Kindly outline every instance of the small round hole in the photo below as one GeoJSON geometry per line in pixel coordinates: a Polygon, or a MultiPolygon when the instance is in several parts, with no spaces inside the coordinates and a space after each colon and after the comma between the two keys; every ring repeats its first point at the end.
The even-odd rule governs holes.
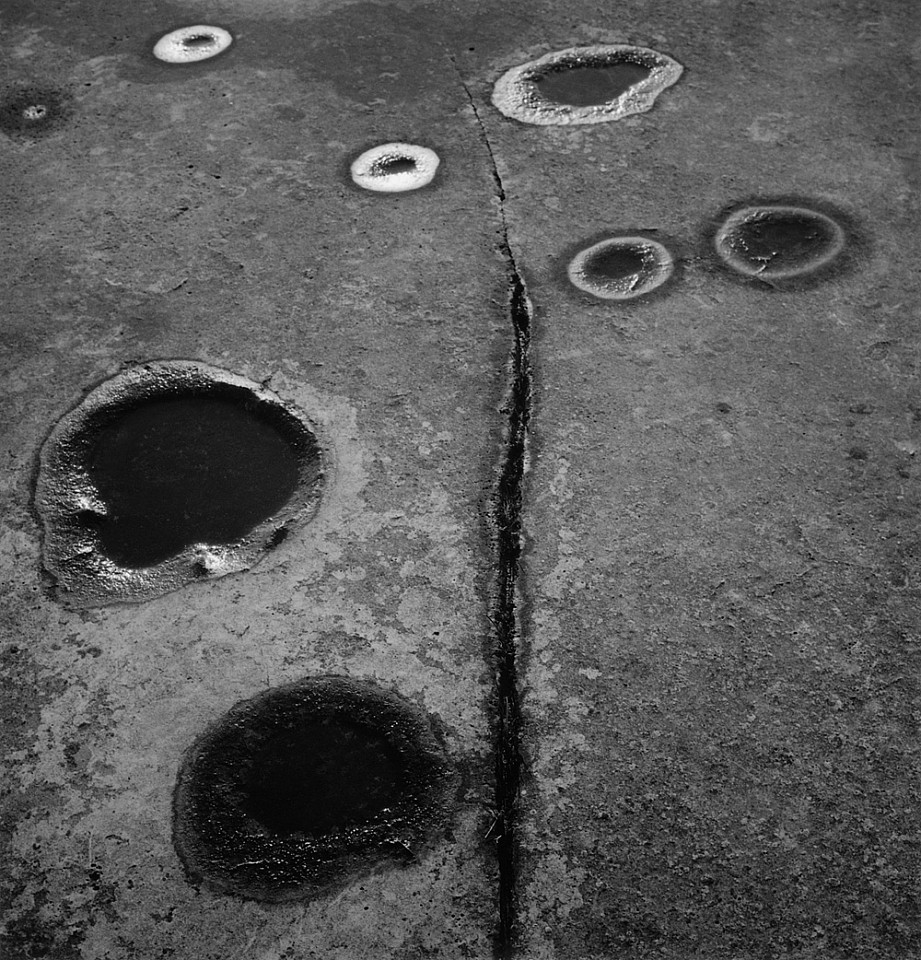
{"type": "Polygon", "coordinates": [[[372,148],[359,155],[351,164],[350,171],[353,182],[365,189],[377,192],[399,193],[418,189],[431,183],[441,162],[436,152],[420,145],[404,143],[389,143],[372,148]]]}
{"type": "Polygon", "coordinates": [[[210,45],[216,43],[216,39],[213,35],[200,34],[184,38],[182,42],[185,47],[201,47],[210,45]]]}
{"type": "Polygon", "coordinates": [[[543,125],[593,124],[611,121],[650,110],[661,92],[676,83],[684,68],[673,59],[653,49],[621,44],[609,44],[569,48],[551,53],[508,70],[495,84],[492,97],[493,104],[505,115],[520,122],[543,125]]]}
{"type": "Polygon", "coordinates": [[[0,130],[13,138],[38,139],[51,133],[60,127],[69,115],[70,97],[66,91],[53,88],[28,84],[17,84],[7,91],[0,103],[0,130]]]}
{"type": "Polygon", "coordinates": [[[380,175],[388,175],[411,172],[417,170],[417,165],[415,159],[404,157],[397,157],[393,158],[385,158],[378,163],[375,168],[375,172],[380,175]]]}
{"type": "Polygon", "coordinates": [[[785,281],[815,274],[831,264],[845,248],[846,236],[843,227],[828,215],[808,207],[782,203],[767,203],[740,207],[724,218],[714,237],[715,249],[722,262],[740,275],[768,281],[785,281]]]}
{"type": "Polygon", "coordinates": [[[70,605],[91,606],[112,600],[139,601],[168,592],[203,576],[216,577],[248,568],[266,555],[266,542],[281,529],[310,520],[319,502],[324,463],[317,438],[305,416],[262,386],[205,364],[178,361],[155,361],[136,366],[101,384],[57,423],[42,449],[34,503],[45,527],[43,550],[45,567],[57,580],[60,596],[70,605]]]}
{"type": "Polygon", "coordinates": [[[578,252],[569,263],[567,273],[570,282],[584,292],[603,300],[632,300],[650,293],[661,286],[672,276],[674,269],[674,258],[667,248],[659,242],[643,236],[618,236],[604,239],[589,246],[578,252]]]}
{"type": "Polygon", "coordinates": [[[202,25],[194,25],[177,29],[161,37],[154,46],[153,53],[156,58],[167,63],[182,64],[197,62],[214,57],[223,52],[232,44],[233,38],[229,31],[219,27],[202,25]]]}

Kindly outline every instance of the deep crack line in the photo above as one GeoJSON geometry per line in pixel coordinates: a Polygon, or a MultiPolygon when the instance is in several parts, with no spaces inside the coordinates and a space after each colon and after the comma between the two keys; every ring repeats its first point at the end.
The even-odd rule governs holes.
{"type": "Polygon", "coordinates": [[[522,487],[527,464],[531,389],[531,373],[528,357],[531,310],[523,280],[516,270],[510,269],[509,308],[514,330],[514,342],[510,364],[512,374],[507,405],[508,419],[493,517],[498,553],[497,586],[492,618],[494,626],[495,691],[498,705],[496,724],[496,802],[498,822],[497,852],[499,871],[499,924],[496,940],[498,957],[511,956],[517,917],[518,808],[523,772],[521,745],[522,716],[518,677],[518,656],[522,632],[522,620],[518,601],[521,557],[523,546],[522,517],[522,487]]]}
{"type": "Polygon", "coordinates": [[[499,465],[499,480],[491,514],[497,553],[496,591],[492,602],[494,689],[497,711],[495,722],[496,759],[495,831],[499,881],[499,921],[495,939],[496,957],[512,957],[516,935],[518,899],[517,875],[519,843],[518,830],[519,801],[524,769],[521,747],[522,716],[518,672],[518,659],[522,633],[519,593],[523,544],[522,512],[524,480],[528,462],[528,440],[532,398],[533,377],[529,356],[533,309],[510,242],[506,209],[506,193],[488,134],[474,97],[451,58],[472,110],[489,160],[496,188],[501,226],[499,248],[506,262],[508,282],[508,308],[513,331],[513,342],[509,360],[509,386],[505,403],[507,419],[499,465]]]}

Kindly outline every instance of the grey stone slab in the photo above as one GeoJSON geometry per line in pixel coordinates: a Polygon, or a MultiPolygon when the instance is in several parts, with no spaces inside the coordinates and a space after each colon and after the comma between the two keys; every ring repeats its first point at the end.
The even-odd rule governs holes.
{"type": "Polygon", "coordinates": [[[524,788],[520,920],[521,955],[531,958],[629,958],[906,957],[918,953],[918,550],[917,217],[917,142],[907,90],[918,67],[909,50],[918,17],[908,4],[801,4],[632,7],[631,26],[685,65],[686,73],[647,115],[587,128],[528,128],[492,115],[489,124],[506,187],[514,247],[535,304],[533,436],[525,505],[524,788]],[[703,238],[710,218],[725,205],[751,197],[792,194],[832,203],[858,226],[852,270],[796,292],[740,281],[715,266],[703,238]],[[679,254],[681,274],[667,295],[636,303],[606,304],[578,295],[559,274],[570,246],[603,231],[651,230],[679,254]]]}
{"type": "Polygon", "coordinates": [[[917,124],[911,98],[919,23],[911,2],[627,3],[608,10],[585,4],[302,3],[291,0],[43,5],[11,0],[4,6],[3,91],[27,82],[64,105],[61,123],[43,139],[0,138],[4,400],[2,551],[5,780],[3,784],[5,950],[13,957],[490,957],[497,920],[489,614],[497,557],[488,522],[502,453],[510,339],[502,223],[534,304],[532,432],[524,504],[526,557],[519,585],[525,776],[518,834],[518,955],[529,959],[906,957],[918,953],[916,476],[917,124]],[[91,387],[130,364],[156,358],[197,359],[263,384],[313,419],[332,468],[319,515],[248,572],[190,586],[143,604],[68,612],[42,584],[39,528],[30,506],[37,452],[51,425],[91,387]],[[178,766],[193,740],[236,703],[299,678],[330,674],[379,683],[430,716],[461,776],[451,822],[410,862],[381,864],[309,902],[265,905],[189,885],[171,844],[171,801],[178,766]],[[686,68],[648,113],[585,128],[530,127],[504,118],[489,104],[493,82],[509,68],[565,46],[629,42],[662,50],[686,68]],[[802,291],[743,284],[715,265],[703,237],[724,205],[758,195],[814,197],[856,225],[852,269],[802,291]],[[637,304],[605,305],[570,290],[562,270],[577,245],[609,230],[646,231],[678,254],[679,274],[667,293],[637,304]],[[443,164],[434,188],[394,199],[360,193],[347,182],[348,161],[369,145],[410,140],[438,149],[443,164]],[[146,54],[159,34],[180,24],[212,20],[235,33],[232,51],[207,66],[164,72],[146,54]]]}
{"type": "MultiPolygon", "coordinates": [[[[494,865],[485,834],[492,798],[488,700],[492,681],[485,655],[490,549],[486,523],[501,430],[508,344],[505,265],[496,252],[494,188],[461,87],[440,47],[421,87],[412,85],[417,58],[405,43],[394,60],[358,36],[363,11],[297,10],[291,5],[237,5],[185,11],[154,3],[130,9],[114,3],[38,10],[12,5],[4,41],[3,82],[31,81],[67,95],[68,111],[59,128],[40,139],[1,138],[5,374],[2,533],[5,774],[5,957],[352,957],[487,956],[494,923],[494,865]],[[97,383],[130,364],[158,358],[192,358],[248,377],[304,411],[316,426],[331,468],[319,514],[250,571],[187,587],[143,604],[67,611],[42,584],[39,526],[29,507],[37,452],[51,425],[97,383]],[[313,901],[281,904],[246,901],[188,884],[171,843],[171,802],[179,761],[194,740],[238,701],[300,678],[331,674],[377,683],[415,704],[431,718],[460,777],[449,823],[409,862],[384,862],[313,901]],[[347,182],[348,161],[371,143],[416,138],[440,151],[444,171],[431,189],[395,198],[364,193],[347,182]],[[177,16],[227,24],[237,44],[211,67],[169,68],[144,59],[154,36],[177,25],[177,16]]],[[[388,11],[369,7],[363,14],[380,40],[388,11]]],[[[389,27],[398,38],[410,15],[406,11],[389,27]]]]}

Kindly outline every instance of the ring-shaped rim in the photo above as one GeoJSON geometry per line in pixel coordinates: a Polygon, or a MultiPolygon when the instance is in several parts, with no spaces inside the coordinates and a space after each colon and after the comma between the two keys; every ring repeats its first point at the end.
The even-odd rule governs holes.
{"type": "Polygon", "coordinates": [[[571,259],[567,268],[568,279],[575,287],[599,299],[621,301],[637,299],[661,287],[674,274],[675,260],[671,252],[662,244],[648,237],[639,235],[624,235],[603,239],[581,250],[571,259]],[[643,279],[642,272],[638,271],[632,275],[605,283],[589,280],[585,272],[592,258],[606,250],[615,248],[626,249],[640,247],[649,254],[650,263],[647,279],[643,279]],[[631,276],[636,278],[632,284],[627,285],[631,276]]]}
{"type": "Polygon", "coordinates": [[[225,29],[217,26],[199,24],[183,27],[167,33],[158,40],[153,49],[154,56],[164,62],[178,64],[197,62],[212,58],[225,51],[234,42],[231,33],[225,29]],[[210,36],[211,42],[191,45],[187,42],[193,38],[210,36]]]}
{"type": "Polygon", "coordinates": [[[402,142],[393,142],[376,146],[361,153],[350,165],[351,178],[356,185],[370,191],[387,193],[406,192],[422,188],[431,183],[440,164],[440,158],[435,151],[421,145],[402,142]],[[413,169],[389,172],[384,168],[388,162],[406,160],[413,162],[413,169]]]}
{"type": "Polygon", "coordinates": [[[594,124],[618,120],[631,115],[649,111],[660,93],[677,82],[683,72],[682,65],[670,57],[653,49],[626,44],[605,44],[570,48],[552,52],[510,69],[496,81],[492,96],[493,105],[504,115],[521,122],[539,125],[567,125],[594,124]],[[631,86],[618,96],[600,104],[581,106],[558,103],[547,98],[540,92],[535,81],[555,67],[601,66],[626,61],[649,67],[649,75],[631,86]]]}

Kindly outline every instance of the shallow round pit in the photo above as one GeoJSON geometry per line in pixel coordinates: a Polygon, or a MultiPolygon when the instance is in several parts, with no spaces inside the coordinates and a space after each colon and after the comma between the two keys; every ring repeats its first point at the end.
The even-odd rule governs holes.
{"type": "Polygon", "coordinates": [[[28,140],[39,139],[56,129],[66,120],[69,97],[63,91],[39,85],[23,84],[7,90],[0,103],[0,131],[15,139],[28,140]]]}
{"type": "Polygon", "coordinates": [[[563,49],[510,69],[497,82],[493,91],[493,104],[506,116],[527,123],[543,125],[591,124],[611,121],[649,110],[660,93],[678,80],[684,68],[671,58],[652,49],[628,45],[596,45],[563,49]]]}
{"type": "Polygon", "coordinates": [[[722,218],[714,237],[715,250],[721,261],[732,270],[746,277],[775,282],[815,276],[831,265],[843,251],[846,243],[846,231],[832,216],[809,207],[779,202],[739,206],[722,218]]]}
{"type": "Polygon", "coordinates": [[[635,85],[647,79],[651,72],[651,67],[646,64],[626,60],[557,68],[538,75],[532,82],[542,97],[554,103],[577,107],[598,106],[614,101],[635,85]]]}
{"type": "Polygon", "coordinates": [[[267,902],[308,898],[334,884],[366,870],[381,860],[413,856],[445,819],[453,778],[450,766],[426,716],[413,704],[374,684],[337,677],[314,677],[271,690],[235,706],[192,745],[181,763],[174,799],[174,843],[191,882],[204,882],[222,892],[267,902]]]}
{"type": "Polygon", "coordinates": [[[308,521],[318,505],[323,475],[323,459],[313,427],[304,415],[261,386],[224,371],[189,361],[158,361],[134,367],[99,386],[57,424],[42,449],[35,503],[44,525],[44,563],[56,581],[58,595],[71,605],[86,606],[113,600],[144,600],[195,580],[246,569],[283,541],[290,527],[308,521]]]}
{"type": "Polygon", "coordinates": [[[578,289],[599,299],[621,301],[637,299],[651,293],[666,283],[674,273],[675,258],[662,243],[642,235],[623,235],[604,238],[580,250],[570,261],[567,268],[568,279],[578,289]]]}
{"type": "Polygon", "coordinates": [[[166,34],[157,41],[153,49],[154,56],[164,62],[174,64],[189,64],[212,58],[222,53],[229,48],[233,41],[232,34],[224,28],[208,25],[193,25],[177,29],[166,34]]]}
{"type": "Polygon", "coordinates": [[[376,146],[360,154],[350,165],[350,174],[354,183],[364,189],[377,192],[396,193],[415,190],[429,185],[434,178],[440,164],[440,159],[435,151],[420,145],[398,142],[376,146]]]}

